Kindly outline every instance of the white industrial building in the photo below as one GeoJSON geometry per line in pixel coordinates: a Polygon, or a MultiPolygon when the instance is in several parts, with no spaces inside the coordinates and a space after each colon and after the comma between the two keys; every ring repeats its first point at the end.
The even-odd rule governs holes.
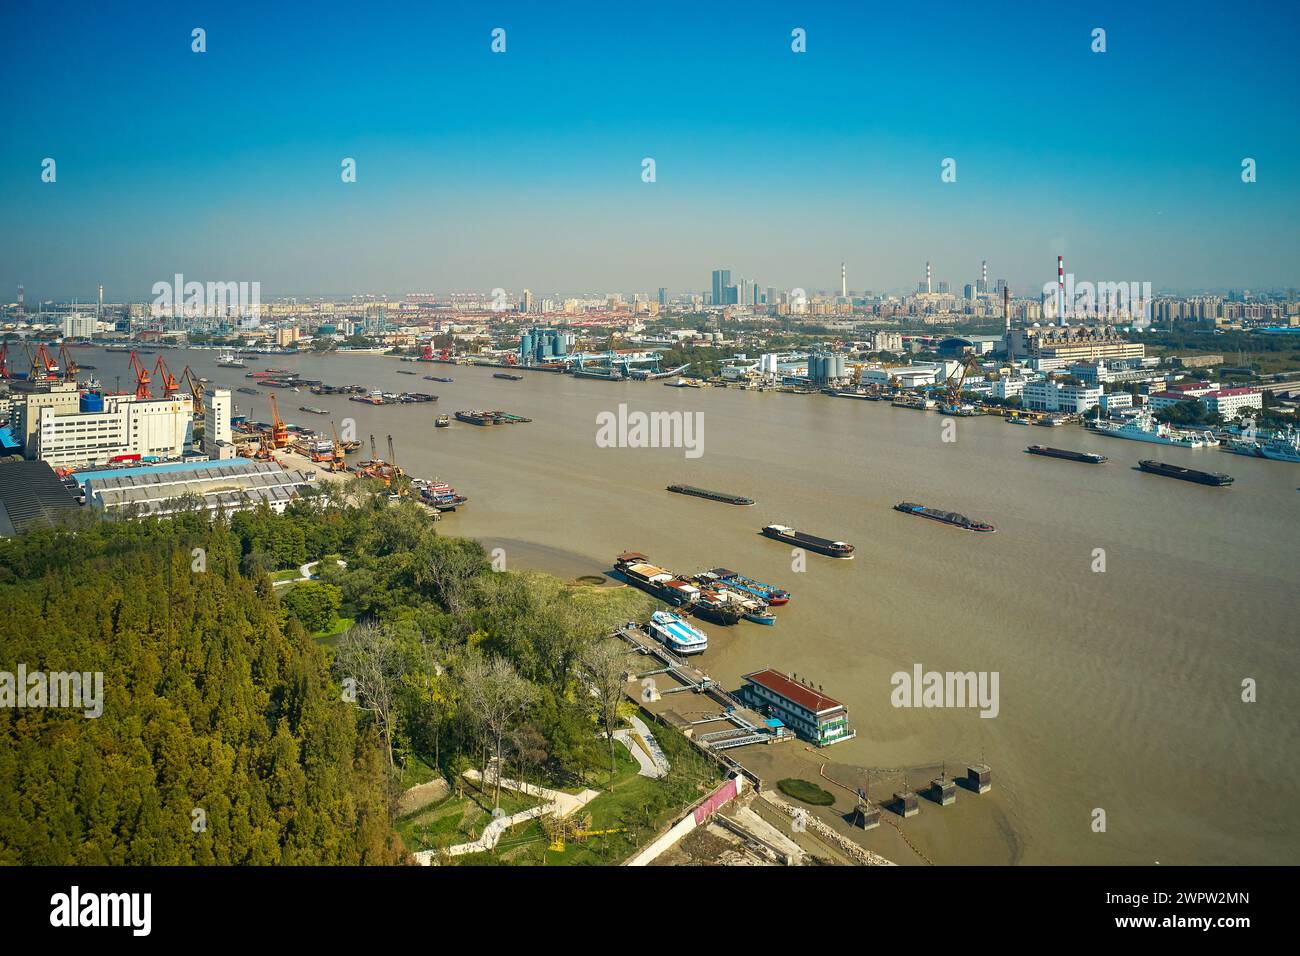
{"type": "Polygon", "coordinates": [[[1073,385],[1053,380],[1045,380],[1027,383],[1021,395],[1023,408],[1030,410],[1081,414],[1098,405],[1104,392],[1100,386],[1073,385]]]}
{"type": "Polygon", "coordinates": [[[27,457],[44,460],[54,467],[107,463],[116,458],[138,455],[142,458],[180,458],[191,445],[193,429],[192,400],[188,394],[165,399],[138,399],[132,394],[102,396],[103,410],[69,411],[46,405],[39,408],[33,437],[35,446],[29,443],[27,457]]]}

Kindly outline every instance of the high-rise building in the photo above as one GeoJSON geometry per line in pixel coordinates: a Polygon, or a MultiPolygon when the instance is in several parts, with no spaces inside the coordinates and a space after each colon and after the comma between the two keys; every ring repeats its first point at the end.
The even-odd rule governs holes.
{"type": "Polygon", "coordinates": [[[712,303],[715,305],[721,305],[726,304],[726,291],[730,284],[730,270],[719,269],[712,272],[712,303]]]}
{"type": "Polygon", "coordinates": [[[523,313],[531,312],[533,300],[531,290],[524,289],[520,300],[519,311],[523,313]]]}
{"type": "Polygon", "coordinates": [[[664,287],[659,287],[657,298],[658,303],[661,308],[666,308],[668,300],[668,290],[664,287]]]}

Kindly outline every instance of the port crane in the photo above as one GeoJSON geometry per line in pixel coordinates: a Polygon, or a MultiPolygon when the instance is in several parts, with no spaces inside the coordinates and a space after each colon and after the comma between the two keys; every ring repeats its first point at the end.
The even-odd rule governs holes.
{"type": "Polygon", "coordinates": [[[160,381],[162,386],[164,399],[170,399],[179,390],[180,386],[176,378],[172,375],[167,367],[162,355],[159,355],[154,367],[154,372],[160,376],[160,381]]]}
{"type": "Polygon", "coordinates": [[[5,341],[0,347],[0,380],[6,381],[10,380],[10,374],[8,366],[8,341],[5,341]]]}
{"type": "Polygon", "coordinates": [[[56,376],[59,370],[57,365],[49,354],[46,343],[40,342],[35,354],[31,358],[31,363],[28,377],[29,381],[48,381],[56,376]]]}
{"type": "Polygon", "coordinates": [[[978,358],[973,354],[967,354],[962,359],[958,369],[954,370],[952,374],[947,377],[944,384],[944,402],[948,405],[954,407],[960,405],[960,394],[966,378],[970,372],[979,368],[978,358]]]}
{"type": "Polygon", "coordinates": [[[78,365],[71,355],[67,347],[66,342],[60,345],[59,353],[60,368],[64,382],[75,382],[79,369],[78,365]]]}
{"type": "Polygon", "coordinates": [[[276,398],[273,393],[269,397],[272,420],[271,443],[273,448],[280,449],[287,447],[289,443],[287,425],[279,416],[276,398]]]}
{"type": "Polygon", "coordinates": [[[345,454],[343,445],[339,440],[337,430],[333,420],[331,420],[331,427],[333,438],[332,456],[327,465],[331,471],[338,472],[346,470],[345,454]]]}
{"type": "Polygon", "coordinates": [[[193,410],[195,415],[201,417],[205,414],[204,395],[204,384],[193,375],[191,369],[188,365],[183,369],[182,378],[189,388],[193,399],[193,410]]]}
{"type": "Polygon", "coordinates": [[[132,350],[130,354],[129,369],[135,373],[136,377],[135,397],[139,400],[148,400],[152,398],[150,388],[152,380],[144,363],[140,361],[136,352],[132,350]]]}

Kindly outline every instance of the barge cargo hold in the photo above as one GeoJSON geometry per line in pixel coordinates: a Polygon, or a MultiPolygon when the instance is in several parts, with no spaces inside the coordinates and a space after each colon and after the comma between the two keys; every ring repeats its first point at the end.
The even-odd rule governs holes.
{"type": "Polygon", "coordinates": [[[463,410],[455,412],[456,419],[470,424],[485,426],[532,422],[530,418],[515,415],[502,411],[463,410]]]}
{"type": "Polygon", "coordinates": [[[1204,472],[1152,460],[1139,460],[1139,467],[1143,472],[1214,486],[1226,486],[1234,483],[1234,478],[1226,474],[1218,473],[1204,472]]]}
{"type": "Polygon", "coordinates": [[[854,546],[845,542],[832,540],[823,538],[780,525],[768,525],[761,529],[761,534],[775,540],[814,551],[818,553],[837,558],[852,559],[855,551],[854,546]]]}
{"type": "Polygon", "coordinates": [[[908,514],[912,514],[949,524],[970,531],[987,533],[995,531],[994,527],[986,522],[974,521],[960,514],[929,508],[923,505],[911,502],[903,502],[894,506],[895,510],[908,514]]]}
{"type": "Polygon", "coordinates": [[[755,503],[752,498],[680,484],[673,484],[666,487],[668,491],[681,494],[699,497],[735,505],[747,506],[755,503]]]}
{"type": "Polygon", "coordinates": [[[1108,461],[1107,457],[1099,454],[1073,451],[1038,445],[1031,445],[1026,448],[1027,453],[1085,463],[1098,464],[1108,461]]]}

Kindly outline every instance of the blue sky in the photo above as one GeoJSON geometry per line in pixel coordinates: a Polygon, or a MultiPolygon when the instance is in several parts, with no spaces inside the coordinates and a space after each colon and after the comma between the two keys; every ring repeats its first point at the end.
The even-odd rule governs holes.
{"type": "Polygon", "coordinates": [[[101,281],[110,299],[149,299],[152,284],[182,271],[188,279],[261,281],[264,295],[531,287],[536,291],[704,289],[715,266],[777,287],[833,288],[843,259],[855,290],[912,287],[932,260],[936,277],[958,286],[977,277],[980,260],[1023,292],[1052,279],[1058,251],[1080,280],[1151,281],[1157,289],[1300,285],[1300,150],[1296,3],[1054,3],[801,4],[749,3],[293,4],[5,4],[0,19],[6,46],[0,88],[8,130],[0,145],[0,300],[25,283],[28,299],[92,294],[101,281]],[[1258,182],[1241,183],[1242,157],[1258,161],[1258,182]],[[207,53],[191,53],[190,30],[207,29],[207,53]],[[792,28],[807,30],[807,54],[790,52],[792,28]],[[340,182],[342,158],[356,158],[358,182],[340,182]],[[506,29],[507,53],[490,53],[492,28],[506,29]],[[42,158],[57,160],[57,183],[41,183],[42,158]],[[1090,52],[1092,28],[1107,30],[1105,54],[1090,52]],[[939,181],[943,158],[957,160],[957,182],[939,181]],[[655,158],[657,182],[641,182],[642,158],[655,158]]]}

